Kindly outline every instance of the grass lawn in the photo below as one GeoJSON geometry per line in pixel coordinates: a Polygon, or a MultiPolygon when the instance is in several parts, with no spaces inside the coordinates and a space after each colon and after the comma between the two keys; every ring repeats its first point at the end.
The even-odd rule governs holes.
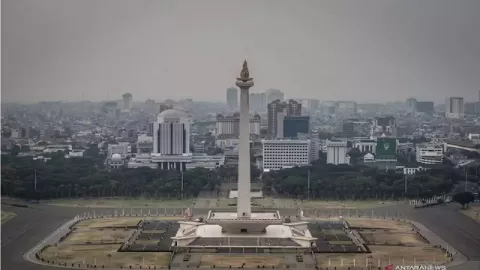
{"type": "Polygon", "coordinates": [[[471,205],[467,208],[469,209],[461,210],[460,209],[461,213],[462,213],[468,216],[477,222],[480,223],[480,205],[471,205]]]}
{"type": "Polygon", "coordinates": [[[270,256],[260,255],[203,255],[200,264],[200,268],[212,268],[213,264],[217,268],[229,268],[231,265],[231,268],[241,268],[241,267],[250,269],[257,268],[257,266],[264,266],[270,268],[281,268],[284,264],[284,257],[282,256],[268,255],[270,256]]]}
{"type": "Polygon", "coordinates": [[[68,207],[74,207],[109,208],[140,208],[144,207],[153,208],[174,208],[191,207],[193,204],[193,199],[186,199],[182,201],[177,199],[171,199],[173,200],[166,199],[162,200],[158,199],[141,199],[143,198],[136,199],[114,198],[109,199],[105,198],[103,199],[67,199],[53,200],[48,202],[48,204],[59,206],[68,207]]]}
{"type": "Polygon", "coordinates": [[[16,215],[15,213],[11,212],[1,211],[1,224],[3,224],[7,222],[11,219],[15,217],[16,215]]]}
{"type": "Polygon", "coordinates": [[[275,207],[274,199],[266,197],[268,198],[256,198],[252,199],[252,207],[260,207],[271,208],[275,207]]]}
{"type": "Polygon", "coordinates": [[[223,198],[218,198],[217,201],[216,207],[221,208],[236,207],[237,199],[223,198]]]}
{"type": "Polygon", "coordinates": [[[359,209],[372,208],[389,205],[400,204],[404,202],[400,201],[384,201],[374,200],[342,201],[334,201],[312,200],[305,200],[300,202],[300,207],[305,208],[309,208],[332,209],[359,209]]]}
{"type": "Polygon", "coordinates": [[[360,218],[345,218],[345,219],[348,223],[350,227],[361,228],[365,228],[386,229],[390,229],[411,231],[411,225],[405,222],[401,221],[385,219],[360,218]]]}
{"type": "Polygon", "coordinates": [[[92,265],[96,264],[98,269],[102,266],[114,268],[129,268],[129,265],[136,269],[140,268],[140,267],[148,269],[147,267],[166,268],[168,265],[170,253],[154,252],[117,252],[119,245],[61,245],[49,247],[41,253],[41,257],[46,260],[54,260],[55,262],[66,263],[70,266],[73,262],[75,265],[79,264],[84,265],[88,264],[92,265]]]}
{"type": "Polygon", "coordinates": [[[183,220],[182,216],[175,217],[171,216],[167,216],[165,217],[161,216],[159,217],[112,217],[96,219],[91,219],[82,221],[76,224],[75,227],[81,229],[101,228],[122,227],[132,227],[136,226],[140,221],[144,219],[149,220],[183,220]]]}
{"type": "Polygon", "coordinates": [[[76,231],[71,234],[64,240],[63,244],[85,244],[88,242],[97,244],[102,243],[108,244],[109,243],[122,243],[126,241],[131,234],[132,230],[128,230],[126,231],[122,229],[115,230],[96,230],[80,231],[76,231]]]}

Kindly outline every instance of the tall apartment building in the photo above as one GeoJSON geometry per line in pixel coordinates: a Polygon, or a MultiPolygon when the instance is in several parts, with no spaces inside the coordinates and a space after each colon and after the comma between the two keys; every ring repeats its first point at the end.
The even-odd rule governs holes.
{"type": "MultiPolygon", "coordinates": [[[[282,135],[278,137],[283,137],[283,134],[278,134],[278,132],[283,133],[283,126],[279,132],[279,122],[278,117],[280,112],[281,117],[286,116],[301,116],[302,106],[301,104],[294,100],[291,100],[287,103],[281,101],[278,99],[268,104],[268,133],[274,136],[282,135]]],[[[283,125],[283,120],[281,120],[280,125],[283,125]]]]}
{"type": "Polygon", "coordinates": [[[233,109],[238,108],[238,89],[234,87],[233,87],[226,89],[226,101],[229,108],[233,109]]]}
{"type": "Polygon", "coordinates": [[[445,108],[445,117],[452,119],[463,119],[465,110],[464,107],[464,99],[461,97],[449,97],[446,99],[445,108]]]}

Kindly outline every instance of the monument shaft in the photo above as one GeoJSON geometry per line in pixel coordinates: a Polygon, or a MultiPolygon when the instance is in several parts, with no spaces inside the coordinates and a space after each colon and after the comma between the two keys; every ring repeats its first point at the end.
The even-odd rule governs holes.
{"type": "Polygon", "coordinates": [[[249,132],[250,128],[249,119],[249,88],[241,88],[240,99],[240,123],[239,146],[239,155],[238,178],[238,191],[237,212],[239,217],[250,217],[251,215],[250,176],[251,178],[250,169],[250,157],[249,132]]]}
{"type": "Polygon", "coordinates": [[[250,125],[249,102],[249,88],[253,86],[253,78],[250,78],[247,63],[245,60],[240,76],[237,80],[236,85],[241,89],[240,94],[240,111],[239,152],[238,175],[238,186],[237,209],[237,216],[249,218],[251,217],[251,195],[250,180],[251,176],[250,171],[250,125]]]}

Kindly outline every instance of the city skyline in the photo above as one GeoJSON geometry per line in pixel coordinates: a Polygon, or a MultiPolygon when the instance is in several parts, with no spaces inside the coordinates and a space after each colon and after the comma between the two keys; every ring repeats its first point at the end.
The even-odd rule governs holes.
{"type": "Polygon", "coordinates": [[[253,77],[259,78],[251,92],[263,92],[271,88],[282,90],[287,98],[309,98],[323,100],[354,100],[360,103],[374,102],[403,101],[410,97],[442,104],[448,96],[461,96],[468,102],[477,101],[480,84],[480,57],[475,51],[480,45],[480,40],[474,30],[480,28],[480,20],[475,11],[480,8],[480,2],[472,0],[452,1],[435,0],[417,1],[318,1],[298,3],[278,1],[247,4],[240,2],[203,1],[199,3],[179,1],[147,1],[139,2],[117,1],[57,1],[7,0],[2,2],[4,10],[3,19],[2,102],[32,102],[52,100],[119,100],[124,93],[132,93],[134,101],[153,99],[157,100],[191,98],[195,100],[225,101],[225,89],[232,86],[231,77],[237,75],[240,59],[248,59],[253,77]],[[251,14],[246,21],[243,14],[251,14]]]}

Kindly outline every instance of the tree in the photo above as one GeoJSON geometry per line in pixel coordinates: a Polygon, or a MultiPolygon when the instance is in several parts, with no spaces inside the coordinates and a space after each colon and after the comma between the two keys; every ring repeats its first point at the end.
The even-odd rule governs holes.
{"type": "Polygon", "coordinates": [[[471,192],[462,192],[454,194],[453,198],[453,201],[457,202],[462,205],[462,208],[468,208],[468,204],[474,201],[475,197],[471,192]]]}

